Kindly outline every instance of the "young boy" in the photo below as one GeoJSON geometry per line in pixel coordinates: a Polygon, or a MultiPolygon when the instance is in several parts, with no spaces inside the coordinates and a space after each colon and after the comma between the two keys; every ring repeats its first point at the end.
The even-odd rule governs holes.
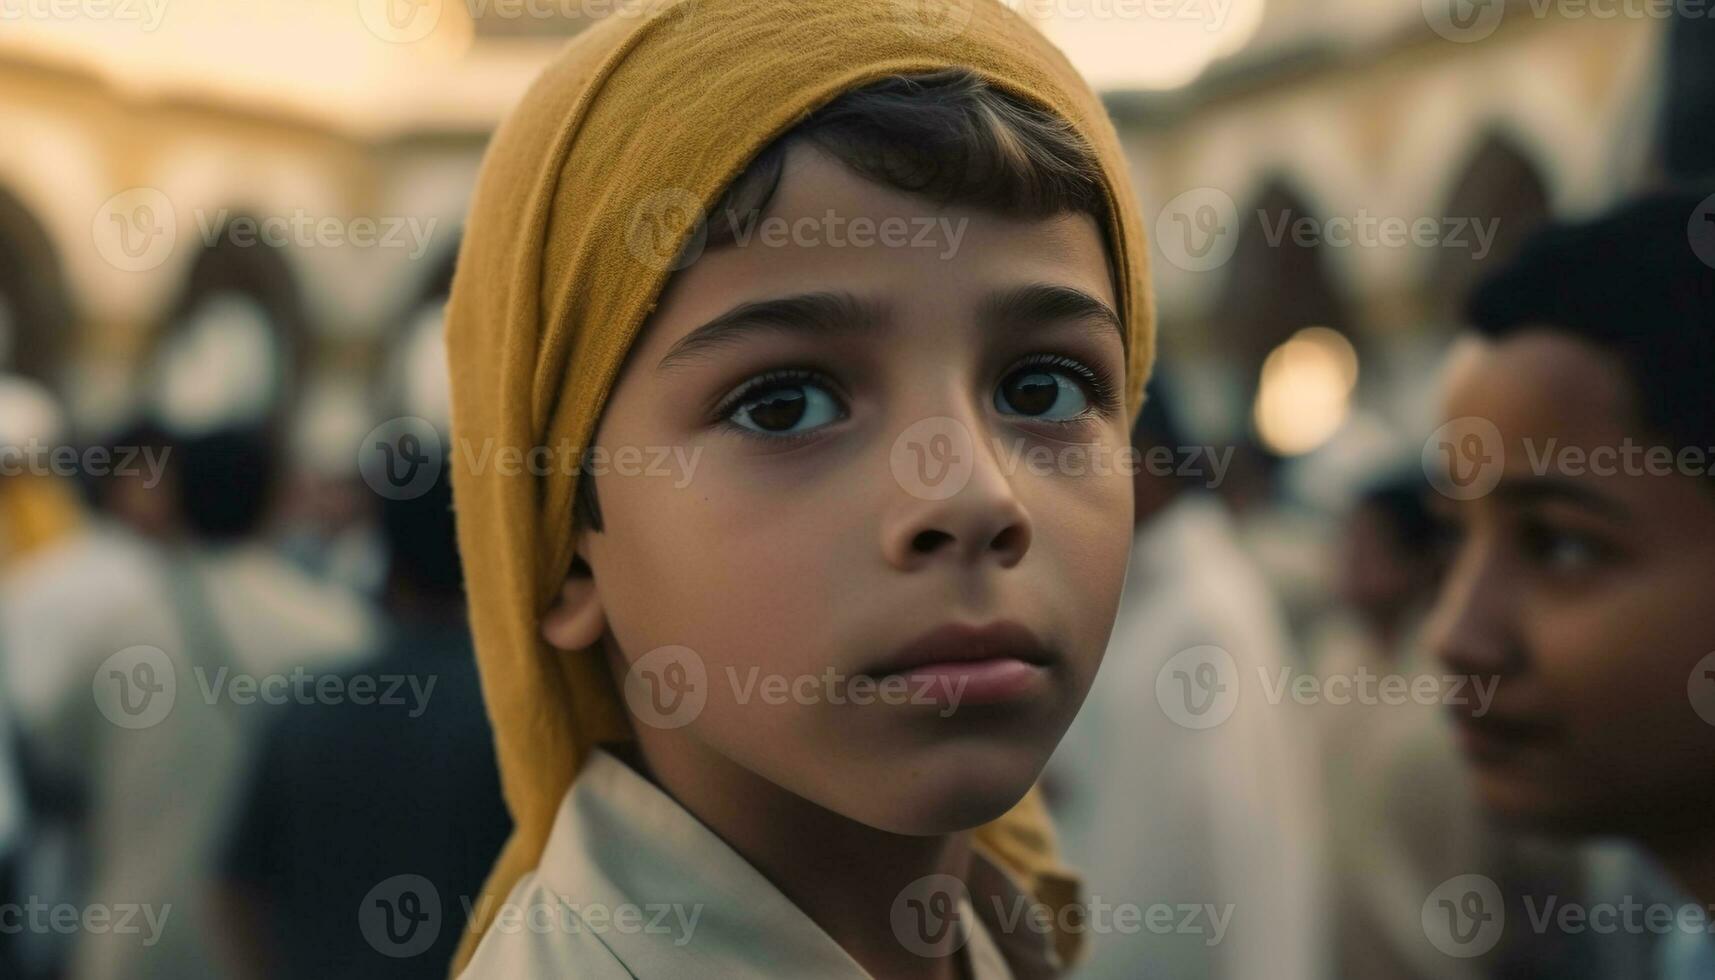
{"type": "MultiPolygon", "coordinates": [[[[1478,289],[1469,311],[1479,339],[1456,360],[1446,399],[1446,424],[1424,451],[1460,539],[1432,625],[1440,658],[1455,671],[1496,689],[1486,712],[1472,699],[1454,708],[1458,732],[1480,799],[1498,815],[1531,829],[1578,835],[1617,835],[1639,841],[1698,903],[1715,903],[1715,618],[1709,614],[1715,583],[1715,231],[1699,192],[1655,196],[1588,224],[1553,228],[1536,238],[1510,268],[1478,289]]],[[[1709,936],[1688,936],[1709,960],[1709,936]]]]}
{"type": "Polygon", "coordinates": [[[449,308],[456,500],[479,658],[516,832],[472,914],[470,976],[1024,977],[1054,975],[1078,950],[1076,880],[1057,864],[1033,783],[1087,692],[1111,629],[1127,561],[1132,502],[1127,436],[1152,353],[1143,235],[1117,139],[1095,95],[1034,28],[996,0],[947,6],[841,0],[698,0],[629,23],[620,15],[574,41],[498,134],[485,163],[449,308]]]}

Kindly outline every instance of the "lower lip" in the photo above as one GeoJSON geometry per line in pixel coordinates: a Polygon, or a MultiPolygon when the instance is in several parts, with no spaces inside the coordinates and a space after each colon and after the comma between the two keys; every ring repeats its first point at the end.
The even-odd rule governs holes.
{"type": "Polygon", "coordinates": [[[1480,724],[1465,720],[1459,720],[1456,725],[1457,739],[1462,752],[1474,762],[1497,761],[1539,744],[1542,739],[1541,734],[1531,731],[1522,731],[1480,724]]]}
{"type": "Polygon", "coordinates": [[[1047,683],[1047,671],[1045,667],[1015,658],[998,658],[985,660],[925,664],[894,675],[905,678],[911,683],[910,693],[914,699],[920,697],[945,706],[1000,703],[1021,700],[1037,692],[1047,683]]]}

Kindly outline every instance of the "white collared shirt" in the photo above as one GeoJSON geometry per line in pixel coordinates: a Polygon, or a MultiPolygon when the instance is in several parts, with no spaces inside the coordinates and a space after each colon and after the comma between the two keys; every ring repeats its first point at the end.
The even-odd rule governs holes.
{"type": "MultiPolygon", "coordinates": [[[[561,804],[538,868],[519,880],[479,945],[461,980],[575,977],[584,980],[707,978],[826,978],[830,980],[867,980],[869,974],[836,942],[749,863],[670,796],[608,752],[594,750],[561,804]]],[[[1001,928],[1002,918],[987,921],[969,897],[961,903],[961,922],[972,924],[965,947],[976,980],[1014,980],[1015,976],[1053,976],[1055,965],[1045,938],[1016,931],[1003,942],[1018,962],[1011,966],[991,929],[1001,928]]],[[[972,882],[997,880],[998,865],[973,852],[972,882]]],[[[1006,894],[979,903],[1009,908],[1006,894]]],[[[1004,891],[1016,898],[1016,885],[1002,873],[1004,891]]]]}

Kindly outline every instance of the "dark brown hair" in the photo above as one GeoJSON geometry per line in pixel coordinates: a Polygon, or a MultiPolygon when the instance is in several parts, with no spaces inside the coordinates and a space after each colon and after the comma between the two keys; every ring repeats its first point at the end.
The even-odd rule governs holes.
{"type": "MultiPolygon", "coordinates": [[[[921,74],[893,76],[844,94],[812,114],[764,148],[728,187],[710,213],[701,247],[706,250],[735,245],[737,232],[762,214],[778,189],[787,152],[796,143],[807,142],[837,158],[856,174],[879,185],[920,196],[940,207],[965,206],[1023,219],[1042,219],[1065,213],[1089,213],[1102,231],[1112,277],[1118,282],[1115,254],[1108,232],[1109,213],[1100,164],[1089,142],[1067,121],[1045,109],[995,87],[968,70],[955,68],[921,74]]],[[[579,479],[574,520],[599,532],[602,517],[590,473],[579,479]]]]}

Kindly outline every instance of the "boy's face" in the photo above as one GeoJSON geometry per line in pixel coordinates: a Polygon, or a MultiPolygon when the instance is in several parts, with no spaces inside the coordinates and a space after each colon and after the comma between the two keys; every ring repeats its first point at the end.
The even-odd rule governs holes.
{"type": "Polygon", "coordinates": [[[677,273],[634,348],[608,401],[595,443],[611,453],[639,446],[645,466],[663,446],[681,455],[659,474],[623,475],[616,464],[595,476],[604,529],[579,534],[640,737],[653,748],[733,763],[825,808],[887,831],[922,835],[966,828],[1000,815],[1030,787],[1084,698],[1109,637],[1126,568],[1132,515],[1124,352],[1102,236],[1094,219],[1080,214],[1026,222],[930,203],[861,179],[821,151],[798,144],[750,243],[711,250],[677,273]],[[901,647],[938,626],[1016,623],[1040,642],[982,648],[957,640],[924,652],[927,662],[989,653],[983,662],[894,673],[901,647]],[[741,306],[809,294],[850,296],[830,310],[804,301],[710,343],[686,342],[698,328],[741,306]],[[996,306],[996,297],[1034,287],[1024,306],[996,306]],[[859,323],[846,316],[853,305],[876,309],[859,323]]]}
{"type": "Polygon", "coordinates": [[[1618,833],[1648,838],[1683,830],[1682,821],[1705,822],[1715,795],[1715,679],[1702,676],[1715,642],[1715,488],[1708,477],[1652,469],[1644,448],[1667,447],[1640,424],[1629,381],[1612,356],[1559,332],[1532,330],[1470,348],[1453,373],[1446,409],[1448,419],[1475,417],[1494,423],[1505,451],[1499,482],[1489,494],[1446,506],[1460,534],[1452,565],[1431,629],[1446,666],[1496,686],[1492,707],[1480,718],[1476,697],[1455,710],[1460,738],[1482,799],[1499,814],[1537,828],[1576,833],[1618,833]]]}

